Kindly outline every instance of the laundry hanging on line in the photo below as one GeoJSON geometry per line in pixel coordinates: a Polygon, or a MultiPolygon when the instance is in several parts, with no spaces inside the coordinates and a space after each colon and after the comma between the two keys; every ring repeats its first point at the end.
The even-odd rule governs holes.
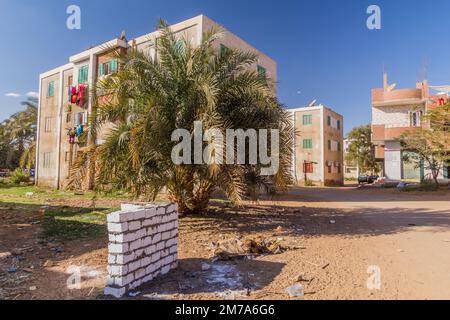
{"type": "Polygon", "coordinates": [[[77,85],[79,86],[73,86],[70,88],[69,101],[71,104],[75,104],[81,107],[85,106],[86,101],[87,85],[81,84],[77,85]]]}

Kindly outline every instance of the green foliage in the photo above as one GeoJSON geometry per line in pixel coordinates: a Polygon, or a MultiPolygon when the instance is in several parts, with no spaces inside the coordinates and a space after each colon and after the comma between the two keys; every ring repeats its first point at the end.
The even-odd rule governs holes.
{"type": "Polygon", "coordinates": [[[315,185],[313,181],[309,179],[308,178],[305,182],[305,187],[314,187],[315,185]]]}
{"type": "Polygon", "coordinates": [[[161,23],[158,50],[158,61],[138,51],[134,51],[118,56],[120,67],[118,72],[99,82],[96,92],[101,95],[91,117],[89,129],[92,140],[73,167],[70,184],[72,188],[80,188],[87,177],[92,178],[95,171],[95,187],[101,189],[125,189],[144,200],[153,200],[161,190],[167,190],[170,200],[178,203],[181,213],[198,213],[206,208],[213,192],[218,189],[222,190],[235,204],[239,204],[245,193],[257,198],[260,189],[266,189],[270,192],[286,188],[291,181],[290,167],[293,130],[288,114],[276,99],[271,88],[271,81],[250,68],[258,62],[255,54],[230,49],[221,54],[213,49],[213,43],[223,35],[213,30],[204,34],[198,47],[186,39],[178,40],[165,23],[161,23]],[[202,121],[204,130],[217,129],[224,133],[228,129],[280,129],[280,169],[277,175],[270,177],[260,177],[260,166],[233,165],[175,165],[171,158],[172,149],[178,142],[171,142],[172,131],[181,128],[193,132],[195,121],[202,121]],[[99,127],[109,123],[115,123],[104,144],[98,146],[93,143],[99,127]]]}
{"type": "Polygon", "coordinates": [[[399,139],[403,148],[411,152],[405,154],[404,160],[418,164],[423,163],[425,169],[430,170],[435,184],[439,186],[438,178],[439,174],[443,168],[443,164],[450,161],[450,104],[446,104],[429,110],[422,120],[426,124],[420,128],[416,128],[408,131],[401,135],[399,139]]]}
{"type": "Polygon", "coordinates": [[[11,117],[0,124],[0,168],[16,169],[19,165],[22,167],[33,168],[35,160],[35,142],[37,126],[37,110],[38,100],[35,98],[30,98],[21,104],[26,107],[26,109],[11,116],[11,117]]]}
{"type": "Polygon", "coordinates": [[[10,179],[13,184],[29,183],[30,181],[30,177],[29,173],[19,168],[20,169],[16,169],[13,173],[12,171],[10,179]]]}
{"type": "Polygon", "coordinates": [[[348,136],[350,142],[348,152],[346,157],[346,161],[350,163],[355,163],[359,166],[362,171],[377,172],[378,169],[374,153],[375,146],[372,142],[372,131],[370,125],[367,125],[358,127],[352,129],[348,136]]]}

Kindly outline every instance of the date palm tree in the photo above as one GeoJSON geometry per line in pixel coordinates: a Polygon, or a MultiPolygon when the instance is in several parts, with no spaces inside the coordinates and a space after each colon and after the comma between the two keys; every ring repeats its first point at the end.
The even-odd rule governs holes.
{"type": "Polygon", "coordinates": [[[181,214],[199,213],[205,210],[214,191],[221,190],[234,203],[239,204],[249,188],[255,189],[254,180],[278,189],[285,188],[290,182],[292,125],[287,114],[274,96],[271,80],[251,69],[257,62],[256,54],[234,50],[220,52],[214,49],[214,44],[223,34],[215,30],[204,33],[200,45],[195,46],[185,39],[177,39],[165,23],[160,22],[161,36],[158,40],[158,58],[154,59],[136,50],[118,56],[121,67],[118,72],[99,82],[96,93],[97,104],[94,108],[86,136],[91,138],[85,151],[74,165],[69,185],[76,188],[81,186],[89,171],[95,170],[95,188],[105,188],[109,187],[127,189],[138,197],[153,200],[162,190],[166,190],[170,200],[178,203],[181,214]],[[204,130],[217,129],[224,133],[228,129],[280,129],[280,168],[277,174],[269,178],[247,180],[250,171],[252,177],[259,174],[259,165],[228,165],[224,164],[198,165],[174,164],[171,157],[173,147],[178,143],[170,141],[173,131],[182,128],[194,133],[194,121],[202,121],[204,130]],[[94,142],[100,128],[106,124],[113,125],[103,144],[97,146],[94,142]]]}

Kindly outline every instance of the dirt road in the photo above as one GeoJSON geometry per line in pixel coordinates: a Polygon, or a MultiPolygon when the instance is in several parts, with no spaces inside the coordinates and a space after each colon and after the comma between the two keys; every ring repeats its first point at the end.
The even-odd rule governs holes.
{"type": "MultiPolygon", "coordinates": [[[[183,218],[180,223],[179,269],[139,289],[138,299],[289,299],[286,288],[298,282],[304,286],[305,296],[297,299],[450,299],[450,191],[405,193],[392,189],[348,188],[296,188],[280,198],[255,204],[250,203],[239,209],[218,205],[205,215],[183,218]],[[258,237],[275,238],[297,248],[278,254],[223,261],[212,261],[211,243],[238,237],[258,237]]],[[[14,248],[28,248],[22,255],[25,260],[17,262],[17,257],[1,258],[0,297],[12,299],[86,299],[104,298],[101,294],[105,283],[107,256],[107,237],[43,245],[37,238],[40,225],[30,224],[37,218],[24,212],[24,208],[9,209],[5,207],[0,213],[0,252],[14,252],[14,248]],[[98,277],[82,279],[80,289],[67,288],[69,266],[79,266],[87,270],[97,270],[98,277]],[[5,271],[13,262],[17,263],[18,271],[11,274],[5,271]],[[64,252],[52,251],[54,246],[64,246],[64,252]]]]}

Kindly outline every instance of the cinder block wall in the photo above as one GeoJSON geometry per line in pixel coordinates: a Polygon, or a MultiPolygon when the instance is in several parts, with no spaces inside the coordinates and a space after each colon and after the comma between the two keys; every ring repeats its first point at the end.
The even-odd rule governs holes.
{"type": "Polygon", "coordinates": [[[178,235],[178,214],[176,205],[172,204],[166,205],[148,205],[144,206],[128,204],[123,204],[122,211],[109,214],[107,218],[108,222],[109,242],[108,270],[109,276],[104,293],[118,298],[123,296],[129,291],[134,289],[160,275],[166,274],[171,270],[177,267],[178,235]]]}

